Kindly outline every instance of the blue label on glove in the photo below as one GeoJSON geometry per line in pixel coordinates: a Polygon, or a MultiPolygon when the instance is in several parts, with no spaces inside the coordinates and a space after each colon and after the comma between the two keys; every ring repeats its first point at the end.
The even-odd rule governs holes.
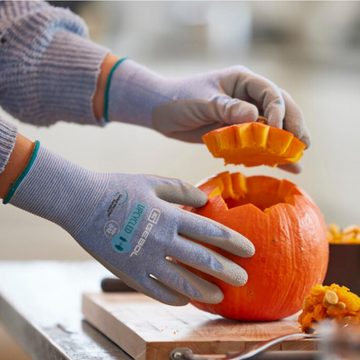
{"type": "Polygon", "coordinates": [[[146,205],[141,203],[137,203],[132,211],[129,216],[124,226],[121,231],[112,238],[112,246],[115,251],[119,253],[127,253],[131,251],[132,246],[131,242],[137,228],[141,220],[144,216],[146,208],[146,205]]]}

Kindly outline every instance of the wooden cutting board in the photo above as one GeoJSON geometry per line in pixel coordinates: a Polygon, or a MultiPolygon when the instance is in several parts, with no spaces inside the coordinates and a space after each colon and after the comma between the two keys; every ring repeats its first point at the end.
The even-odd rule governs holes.
{"type": "MultiPolygon", "coordinates": [[[[299,332],[299,328],[295,318],[289,318],[281,321],[258,323],[246,323],[234,321],[201,311],[190,305],[179,307],[168,306],[155,301],[141,294],[135,293],[97,293],[83,295],[82,308],[85,319],[123,349],[135,359],[168,359],[172,350],[177,347],[189,347],[194,353],[205,354],[221,354],[234,351],[243,351],[259,343],[282,335],[299,332]]],[[[297,341],[287,341],[273,349],[276,350],[316,350],[316,344],[315,340],[299,340],[297,341]]]]}

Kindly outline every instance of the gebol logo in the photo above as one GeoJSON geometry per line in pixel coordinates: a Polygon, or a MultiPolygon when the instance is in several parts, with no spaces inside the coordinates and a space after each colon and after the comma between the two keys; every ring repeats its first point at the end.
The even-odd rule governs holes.
{"type": "Polygon", "coordinates": [[[147,219],[148,221],[142,234],[138,242],[134,248],[130,256],[131,257],[135,255],[137,256],[141,250],[145,243],[153,228],[157,223],[159,220],[161,213],[160,209],[152,208],[149,215],[147,219]]]}
{"type": "Polygon", "coordinates": [[[132,239],[138,226],[144,215],[146,208],[145,204],[137,203],[128,218],[123,229],[112,238],[112,246],[115,251],[119,253],[128,253],[131,249],[131,245],[132,239]]]}

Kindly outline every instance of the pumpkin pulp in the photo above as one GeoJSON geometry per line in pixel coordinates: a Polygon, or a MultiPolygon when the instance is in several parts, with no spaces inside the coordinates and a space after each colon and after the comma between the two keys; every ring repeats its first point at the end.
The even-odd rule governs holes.
{"type": "Polygon", "coordinates": [[[246,178],[242,173],[232,173],[225,172],[219,174],[214,178],[208,181],[202,188],[204,190],[212,187],[215,189],[209,192],[209,199],[220,195],[225,203],[228,209],[236,208],[243,205],[250,204],[265,212],[271,211],[271,207],[281,203],[294,204],[293,196],[301,194],[296,187],[290,182],[286,180],[280,180],[266,176],[254,176],[246,178]]]}

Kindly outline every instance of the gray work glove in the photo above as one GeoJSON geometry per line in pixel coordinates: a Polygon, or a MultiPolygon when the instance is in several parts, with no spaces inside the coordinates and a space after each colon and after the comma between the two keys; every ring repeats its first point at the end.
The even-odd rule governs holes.
{"type": "Polygon", "coordinates": [[[190,142],[201,142],[201,136],[207,132],[216,128],[232,124],[256,121],[259,115],[264,115],[268,120],[268,125],[289,130],[307,145],[310,144],[309,134],[305,126],[301,110],[288,93],[284,91],[272,82],[242,66],[235,66],[202,74],[180,78],[165,78],[130,60],[127,59],[116,64],[109,78],[105,101],[105,120],[123,122],[140,125],[155,129],[167,136],[190,142]]]}
{"type": "Polygon", "coordinates": [[[200,207],[207,203],[206,195],[198,189],[179,180],[143,175],[95,173],[80,167],[41,147],[37,154],[33,155],[31,167],[22,175],[22,180],[7,201],[18,207],[54,222],[61,226],[71,234],[81,246],[106,267],[131,287],[167,304],[184,305],[192,299],[208,303],[220,303],[224,296],[217,286],[202,279],[184,267],[179,262],[200,270],[235,286],[245,285],[247,278],[247,272],[235,263],[198,243],[210,244],[239,256],[248,257],[254,255],[254,248],[250,241],[239,234],[213,221],[183,210],[171,203],[200,207]]]}

